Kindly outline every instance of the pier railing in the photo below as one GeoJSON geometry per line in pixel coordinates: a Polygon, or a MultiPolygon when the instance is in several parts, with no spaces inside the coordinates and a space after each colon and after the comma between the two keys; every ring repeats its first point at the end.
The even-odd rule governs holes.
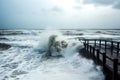
{"type": "Polygon", "coordinates": [[[111,80],[119,80],[118,78],[120,77],[118,76],[120,71],[119,69],[120,67],[120,61],[119,63],[120,59],[120,42],[109,40],[92,39],[80,39],[78,40],[82,40],[82,41],[84,44],[86,51],[90,52],[88,53],[90,54],[96,59],[98,63],[102,63],[103,68],[104,72],[107,68],[111,73],[112,71],[112,77],[113,79],[111,80]]]}

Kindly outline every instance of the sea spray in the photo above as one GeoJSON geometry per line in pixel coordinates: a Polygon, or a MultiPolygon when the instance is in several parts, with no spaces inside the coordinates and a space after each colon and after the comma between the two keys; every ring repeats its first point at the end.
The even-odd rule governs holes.
{"type": "Polygon", "coordinates": [[[63,36],[62,35],[59,31],[53,30],[55,31],[47,31],[49,30],[46,31],[40,35],[41,37],[40,42],[36,48],[34,49],[39,51],[37,52],[41,54],[46,54],[43,56],[47,55],[45,56],[54,56],[61,55],[60,51],[61,52],[63,48],[63,47],[67,46],[66,42],[66,38],[63,36]]]}
{"type": "MultiPolygon", "coordinates": [[[[100,67],[95,65],[93,61],[91,60],[87,60],[87,59],[82,57],[81,55],[80,57],[79,50],[84,47],[83,46],[82,43],[81,43],[77,40],[70,40],[66,38],[63,39],[62,37],[61,39],[59,38],[63,36],[62,35],[58,35],[54,33],[50,35],[47,37],[46,48],[49,43],[49,40],[50,36],[54,35],[58,36],[56,38],[57,41],[65,40],[67,43],[68,44],[67,47],[62,49],[60,53],[63,57],[61,58],[50,58],[44,61],[42,61],[40,66],[34,70],[33,70],[28,74],[22,78],[20,79],[25,80],[35,80],[33,79],[38,80],[63,80],[61,79],[66,80],[104,80],[104,76],[102,72],[100,67]]],[[[54,54],[56,54],[56,52],[51,52],[54,54]]],[[[47,47],[46,49],[48,49],[47,47]]]]}
{"type": "MultiPolygon", "coordinates": [[[[0,66],[0,77],[1,75],[0,79],[7,80],[104,80],[104,76],[99,66],[96,66],[92,60],[89,60],[81,56],[80,57],[79,50],[84,47],[83,46],[78,40],[70,39],[69,39],[64,36],[58,31],[52,31],[46,30],[48,31],[45,31],[38,36],[38,41],[30,44],[38,44],[37,46],[24,48],[17,47],[13,47],[3,54],[0,55],[0,62],[5,64],[0,66]],[[63,47],[59,53],[64,57],[59,58],[55,57],[47,58],[49,59],[44,59],[42,56],[45,54],[47,54],[49,41],[50,36],[52,36],[53,35],[57,35],[55,42],[56,41],[60,41],[58,42],[64,41],[68,44],[67,45],[64,49],[63,47]],[[13,65],[12,67],[10,66],[13,65]]],[[[56,51],[52,51],[53,54],[56,54],[56,51]]],[[[24,43],[25,45],[27,44],[25,43],[24,43]]],[[[34,36],[33,39],[34,41],[34,36]]],[[[45,55],[44,57],[46,57],[45,55]]]]}

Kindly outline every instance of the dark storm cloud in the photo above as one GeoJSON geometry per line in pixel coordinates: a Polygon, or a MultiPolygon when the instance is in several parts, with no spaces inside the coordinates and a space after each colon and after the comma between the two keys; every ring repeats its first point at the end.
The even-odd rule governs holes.
{"type": "Polygon", "coordinates": [[[83,0],[84,3],[89,4],[93,4],[97,5],[101,6],[99,5],[106,6],[110,6],[110,5],[114,7],[112,8],[115,8],[120,9],[120,0],[83,0]]]}

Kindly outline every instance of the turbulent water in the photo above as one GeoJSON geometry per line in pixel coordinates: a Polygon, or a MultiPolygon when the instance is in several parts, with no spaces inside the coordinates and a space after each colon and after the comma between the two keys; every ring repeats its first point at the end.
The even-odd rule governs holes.
{"type": "Polygon", "coordinates": [[[113,31],[113,30],[109,31],[99,30],[100,31],[95,30],[87,31],[89,30],[84,31],[78,30],[79,31],[73,30],[68,30],[70,31],[65,30],[61,31],[51,30],[53,31],[47,30],[1,30],[0,33],[0,43],[4,43],[9,45],[11,46],[9,49],[3,50],[0,51],[0,80],[104,80],[104,76],[102,70],[100,66],[93,64],[95,63],[91,60],[89,60],[81,56],[78,51],[83,48],[83,46],[81,42],[72,38],[76,37],[93,38],[105,38],[117,40],[120,40],[119,33],[120,35],[120,31],[118,30],[113,31]],[[48,54],[49,50],[50,38],[52,35],[56,35],[55,41],[59,42],[64,41],[67,43],[67,46],[63,48],[61,46],[59,52],[54,48],[50,49],[52,54],[55,57],[49,57],[45,54],[48,54]],[[62,57],[58,57],[57,55],[62,55],[62,57]]]}

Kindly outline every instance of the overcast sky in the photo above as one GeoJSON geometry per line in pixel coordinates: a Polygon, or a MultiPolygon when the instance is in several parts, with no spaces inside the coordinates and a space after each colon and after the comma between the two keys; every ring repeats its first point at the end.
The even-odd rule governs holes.
{"type": "Polygon", "coordinates": [[[14,28],[14,29],[18,28],[39,29],[51,28],[55,29],[66,28],[104,28],[120,28],[120,0],[0,0],[0,29],[4,28],[6,29],[10,28],[10,29],[14,28]]]}

